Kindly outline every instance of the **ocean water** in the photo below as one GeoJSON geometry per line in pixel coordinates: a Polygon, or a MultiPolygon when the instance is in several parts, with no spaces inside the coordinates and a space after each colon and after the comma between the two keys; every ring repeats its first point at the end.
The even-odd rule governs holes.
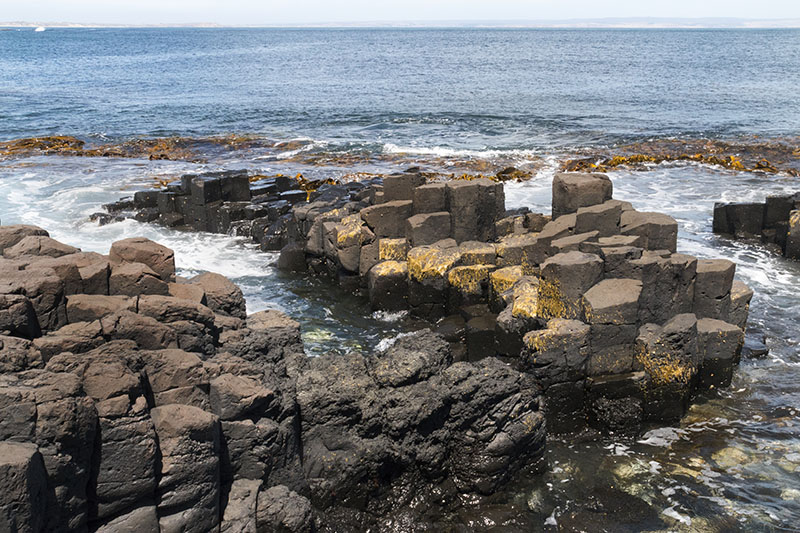
{"type": "MultiPolygon", "coordinates": [[[[57,155],[0,156],[0,222],[41,224],[56,238],[88,250],[106,252],[113,240],[144,234],[175,249],[178,268],[186,275],[210,269],[228,275],[244,288],[250,312],[276,307],[300,320],[309,354],[373,347],[411,327],[406,317],[371,315],[365,302],[318,281],[279,274],[272,265],[276,258],[230,236],[187,233],[127,221],[98,228],[87,219],[102,204],[186,171],[238,168],[318,176],[341,175],[352,171],[381,172],[412,163],[434,170],[453,171],[466,161],[474,168],[508,161],[531,165],[532,179],[506,185],[507,205],[549,212],[549,181],[566,156],[601,147],[652,140],[709,138],[738,142],[760,139],[797,144],[800,126],[800,30],[415,30],[51,29],[37,33],[27,30],[0,31],[0,141],[51,134],[72,135],[93,144],[169,136],[201,138],[237,134],[265,140],[249,149],[210,150],[197,160],[154,161],[144,158],[73,157],[57,155]]],[[[592,442],[550,439],[545,473],[521,473],[503,493],[430,512],[445,528],[481,531],[597,530],[622,531],[797,531],[800,513],[800,263],[778,257],[755,245],[729,241],[711,234],[711,210],[715,201],[759,200],[772,193],[800,189],[799,178],[725,170],[691,163],[655,165],[643,171],[610,172],[617,198],[631,201],[637,209],[668,212],[680,222],[679,251],[703,257],[724,257],[737,261],[737,276],[755,289],[749,334],[763,336],[772,351],[764,360],[743,360],[729,389],[699,400],[679,425],[652,430],[634,439],[611,436],[592,442]],[[611,527],[596,509],[611,499],[623,506],[611,527]]]]}

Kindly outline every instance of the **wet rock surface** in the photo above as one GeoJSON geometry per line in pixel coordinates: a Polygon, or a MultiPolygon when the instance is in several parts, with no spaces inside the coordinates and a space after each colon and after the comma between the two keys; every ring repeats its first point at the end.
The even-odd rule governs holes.
{"type": "MultiPolygon", "coordinates": [[[[0,297],[0,478],[0,524],[9,531],[185,531],[278,532],[339,531],[350,528],[356,516],[361,528],[374,527],[397,507],[411,508],[414,492],[440,485],[455,486],[460,493],[488,493],[503,485],[519,467],[539,461],[544,449],[545,427],[538,387],[530,376],[495,360],[454,363],[448,342],[427,330],[402,339],[384,352],[306,358],[297,322],[274,310],[247,315],[241,291],[226,278],[209,272],[188,280],[176,278],[172,251],[143,238],[113,243],[109,257],[72,250],[65,264],[98,265],[88,293],[80,283],[67,293],[66,283],[84,280],[74,269],[46,270],[47,281],[3,285],[0,297]],[[128,284],[123,292],[109,279],[130,268],[153,282],[128,284]],[[96,274],[105,271],[105,285],[96,274]]],[[[39,276],[38,254],[68,247],[53,245],[16,254],[10,271],[39,276]]],[[[5,242],[46,235],[43,229],[0,227],[5,242]]]]}
{"type": "Polygon", "coordinates": [[[713,232],[737,239],[756,240],[776,250],[787,258],[800,260],[800,193],[769,196],[764,203],[715,203],[713,213],[713,232]]]}

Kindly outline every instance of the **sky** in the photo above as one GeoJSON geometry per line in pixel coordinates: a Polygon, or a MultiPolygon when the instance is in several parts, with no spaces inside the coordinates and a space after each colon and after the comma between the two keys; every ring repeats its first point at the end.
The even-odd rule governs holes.
{"type": "Polygon", "coordinates": [[[711,17],[729,17],[751,19],[800,19],[800,0],[493,0],[30,0],[26,1],[0,0],[0,21],[50,21],[83,23],[140,24],[214,23],[224,25],[259,25],[382,21],[380,22],[427,21],[519,21],[632,17],[702,18],[711,17]]]}

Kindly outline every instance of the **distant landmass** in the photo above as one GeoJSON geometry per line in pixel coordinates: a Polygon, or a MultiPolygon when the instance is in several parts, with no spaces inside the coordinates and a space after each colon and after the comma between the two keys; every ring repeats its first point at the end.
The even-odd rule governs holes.
{"type": "Polygon", "coordinates": [[[11,28],[33,28],[37,27],[66,28],[183,27],[211,28],[236,27],[248,28],[267,27],[296,27],[323,28],[346,27],[350,28],[367,27],[410,28],[441,27],[472,28],[650,28],[656,29],[675,28],[710,28],[764,29],[769,28],[800,28],[800,19],[752,19],[730,18],[601,18],[597,19],[529,20],[494,20],[488,21],[466,20],[412,21],[313,22],[303,23],[271,23],[240,25],[227,25],[211,23],[130,24],[56,22],[0,22],[0,27],[11,28]]]}

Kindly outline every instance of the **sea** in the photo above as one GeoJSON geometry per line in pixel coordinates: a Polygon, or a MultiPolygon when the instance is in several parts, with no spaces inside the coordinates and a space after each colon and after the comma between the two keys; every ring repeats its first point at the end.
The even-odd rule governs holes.
{"type": "MultiPolygon", "coordinates": [[[[140,154],[126,157],[0,152],[0,222],[41,225],[60,241],[105,254],[114,240],[141,234],[173,248],[181,275],[216,270],[242,286],[250,312],[275,307],[300,321],[308,355],[376,350],[413,326],[403,314],[372,313],[362,297],[345,293],[323,281],[276,272],[276,257],[235,236],[183,232],[127,221],[100,226],[88,219],[103,204],[187,172],[244,168],[258,173],[348,179],[415,166],[441,174],[490,173],[509,165],[526,170],[530,178],[506,185],[507,205],[549,213],[551,179],[567,160],[624,146],[671,142],[723,142],[730,146],[779,145],[800,158],[800,30],[474,29],[354,29],[46,28],[0,28],[0,141],[55,135],[75,137],[90,146],[122,146],[143,139],[192,140],[192,155],[162,159],[140,154]]],[[[648,428],[640,436],[607,435],[593,439],[550,436],[545,465],[520,471],[506,489],[488,497],[468,497],[428,511],[443,531],[800,531],[800,262],[787,260],[756,243],[734,242],[711,233],[711,215],[714,202],[756,200],[781,192],[800,191],[800,179],[788,173],[750,172],[688,160],[610,169],[615,198],[629,201],[639,210],[667,212],[679,221],[679,251],[703,258],[726,258],[737,262],[737,277],[755,289],[747,337],[767,343],[768,356],[742,359],[730,388],[700,397],[679,424],[648,428]]],[[[388,521],[387,531],[404,531],[404,525],[388,521]]]]}

